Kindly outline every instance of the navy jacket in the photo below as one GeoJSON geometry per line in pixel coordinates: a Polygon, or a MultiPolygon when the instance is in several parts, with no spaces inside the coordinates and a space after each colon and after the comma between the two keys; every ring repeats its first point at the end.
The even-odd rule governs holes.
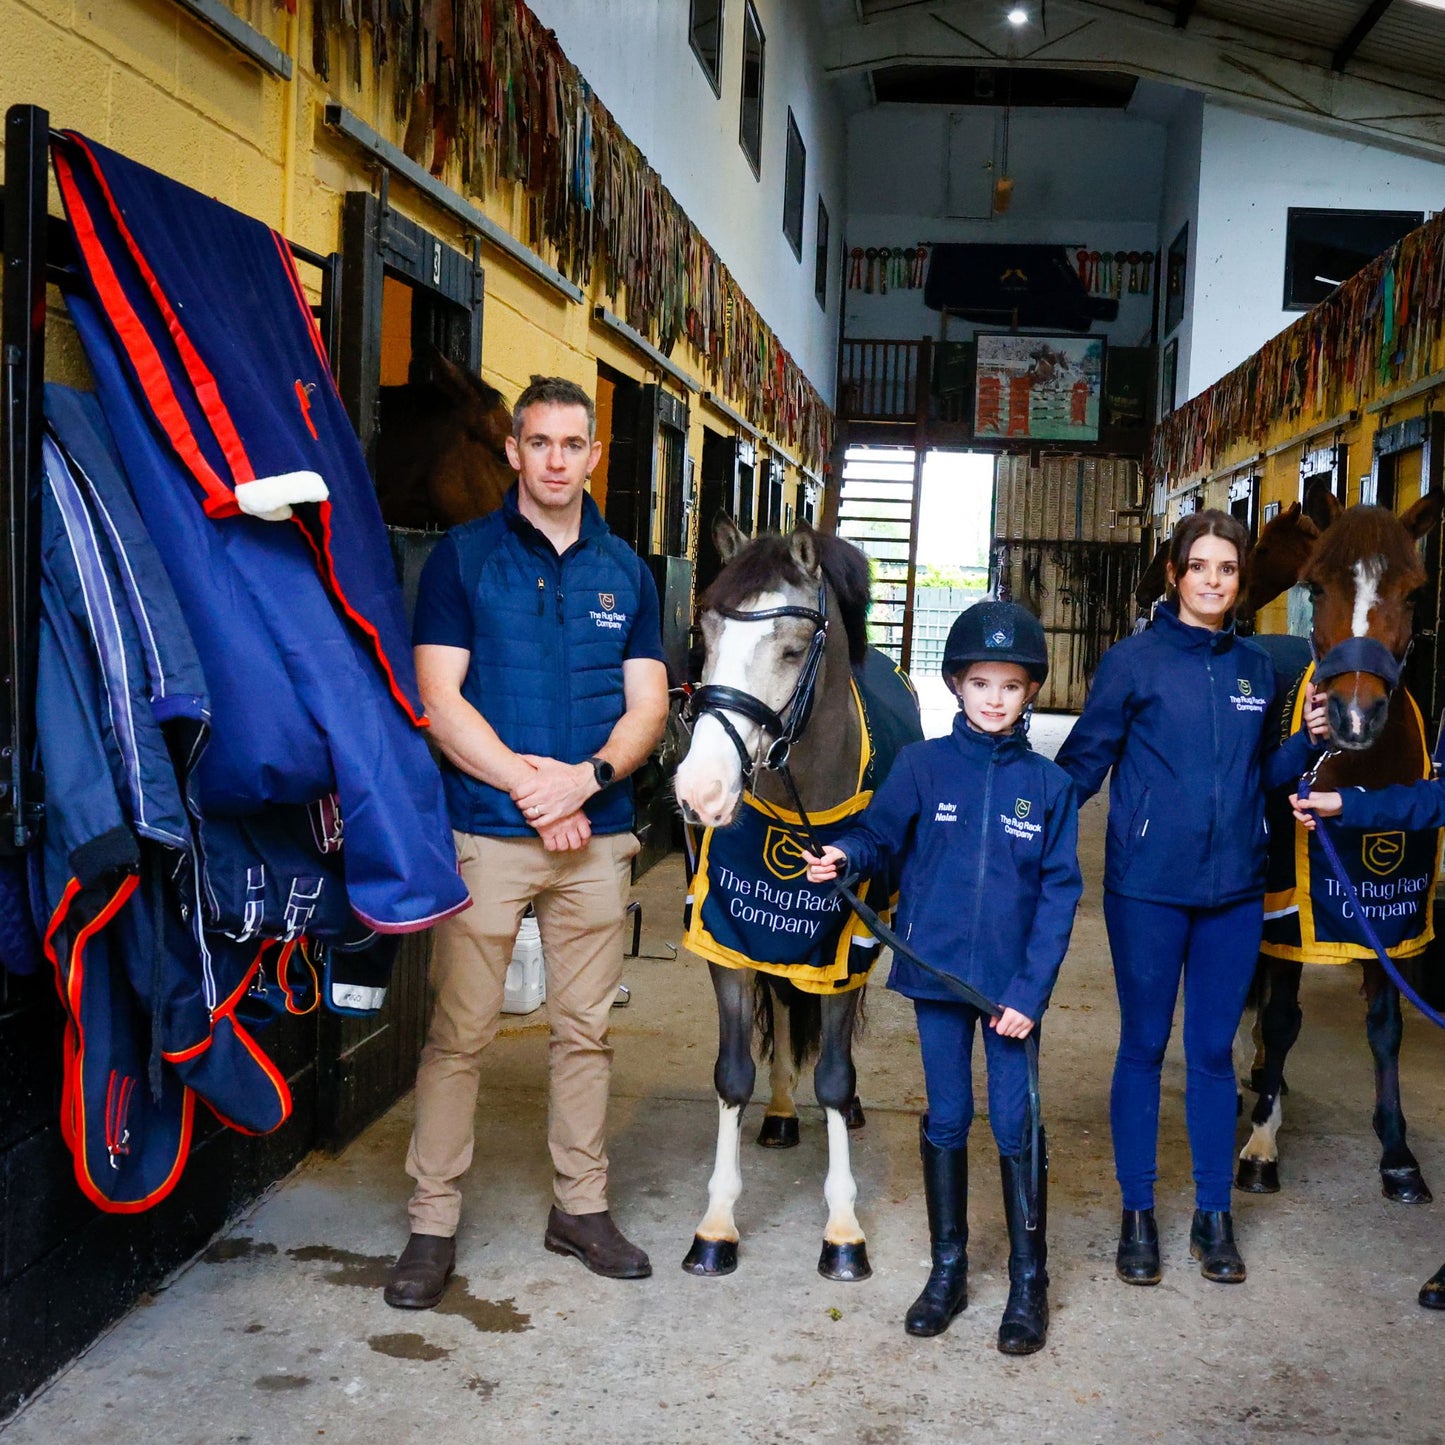
{"type": "Polygon", "coordinates": [[[1342,791],[1342,811],[1337,822],[1346,827],[1399,829],[1406,832],[1423,831],[1445,827],[1445,779],[1436,778],[1408,784],[1397,784],[1377,789],[1348,788],[1342,791]]]}
{"type": "MultiPolygon", "coordinates": [[[[658,598],[650,572],[631,547],[610,532],[593,500],[584,494],[579,539],[562,554],[520,513],[515,483],[498,511],[452,529],[431,554],[420,578],[413,642],[467,648],[471,656],[461,692],[512,750],[578,764],[602,748],[625,709],[623,661],[636,658],[662,660],[658,598]]],[[[448,813],[456,830],[493,836],[536,836],[509,795],[443,761],[448,813]]],[[[585,806],[594,834],[626,832],[633,824],[631,783],[622,779],[590,798],[585,806]]]]}
{"type": "MultiPolygon", "coordinates": [[[[855,828],[837,840],[851,870],[877,875],[892,863],[902,866],[896,929],[929,964],[970,984],[994,1000],[1037,1021],[1046,1007],[1068,944],[1082,882],[1077,860],[1077,806],[1071,781],[1055,764],[1033,752],[1021,730],[998,737],[973,730],[960,712],[950,736],[906,746],[855,828]]],[[[915,999],[957,1001],[945,985],[906,960],[895,956],[888,987],[915,999]]]]}
{"type": "Polygon", "coordinates": [[[1169,604],[1157,608],[1153,627],[1108,649],[1095,672],[1086,706],[1057,758],[1073,779],[1082,802],[1097,792],[1112,769],[1104,887],[1127,897],[1172,905],[1213,908],[1264,894],[1267,833],[1263,793],[1301,774],[1310,756],[1309,738],[1302,731],[1271,752],[1265,721],[1275,690],[1275,669],[1264,651],[1227,628],[1216,632],[1184,624],[1169,604]]]}

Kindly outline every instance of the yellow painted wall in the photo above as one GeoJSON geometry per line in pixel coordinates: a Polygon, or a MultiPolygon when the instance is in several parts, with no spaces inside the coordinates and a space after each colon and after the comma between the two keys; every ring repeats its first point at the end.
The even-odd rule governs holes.
{"type": "MultiPolygon", "coordinates": [[[[310,0],[292,18],[266,0],[233,0],[232,8],[292,57],[293,78],[288,82],[270,75],[171,0],[0,0],[0,109],[27,102],[47,107],[55,127],[77,129],[124,154],[256,217],[313,250],[325,253],[339,248],[342,198],[348,189],[372,189],[375,180],[361,153],[327,130],[320,117],[326,100],[337,100],[397,145],[403,140],[387,92],[377,90],[368,60],[361,89],[352,86],[347,65],[337,63],[327,84],[312,71],[310,0]]],[[[512,399],[535,373],[562,374],[593,390],[599,361],[640,380],[652,380],[647,361],[591,320],[593,301],[613,308],[614,299],[599,291],[585,305],[572,303],[501,252],[483,245],[486,278],[482,374],[512,399]]],[[[458,249],[470,250],[459,223],[398,180],[389,191],[392,206],[458,249]]],[[[47,374],[75,381],[85,370],[54,289],[47,374]]],[[[520,239],[524,236],[522,195],[505,192],[467,199],[520,239]]],[[[690,395],[689,453],[700,467],[704,402],[690,395]]],[[[672,354],[676,365],[702,379],[704,365],[684,342],[672,354]]],[[[799,475],[791,468],[785,501],[798,506],[799,475]]],[[[732,430],[721,417],[709,416],[710,424],[732,430]]],[[[663,384],[682,394],[679,384],[663,376],[663,384]]],[[[61,210],[52,180],[52,211],[61,210]]],[[[316,282],[303,266],[303,282],[316,282]]]]}

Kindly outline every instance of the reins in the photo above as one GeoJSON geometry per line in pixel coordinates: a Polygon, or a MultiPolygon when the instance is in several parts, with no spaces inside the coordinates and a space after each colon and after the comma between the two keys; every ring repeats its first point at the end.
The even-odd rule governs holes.
{"type": "MultiPolygon", "coordinates": [[[[760,621],[781,617],[798,617],[815,622],[814,638],[792,694],[782,710],[787,720],[756,697],[733,687],[707,684],[694,690],[688,708],[689,721],[708,715],[719,722],[739,753],[744,783],[752,787],[758,767],[775,773],[782,779],[810,852],[819,857],[823,850],[789,765],[791,747],[801,734],[812,711],[816,682],[828,631],[826,582],[820,584],[817,610],[791,606],[751,611],[717,608],[720,615],[739,621],[760,621]],[[752,757],[724,710],[741,714],[775,739],[760,759],[752,757]]],[[[925,961],[852,890],[856,875],[832,882],[835,891],[876,939],[944,986],[956,998],[995,1019],[1003,1016],[1003,1007],[966,982],[925,961]]],[[[1027,1179],[1020,1171],[1020,1201],[1027,1231],[1038,1229],[1037,1209],[1043,1165],[1043,1124],[1035,1030],[1023,1039],[1028,1083],[1030,1161],[1027,1179]]]]}

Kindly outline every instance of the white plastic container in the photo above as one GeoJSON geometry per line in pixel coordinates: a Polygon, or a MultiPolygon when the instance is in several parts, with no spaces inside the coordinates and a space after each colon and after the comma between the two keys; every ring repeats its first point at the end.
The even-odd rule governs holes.
{"type": "Polygon", "coordinates": [[[521,921],[511,961],[506,974],[502,1012],[506,1014],[525,1015],[537,1010],[546,999],[545,963],[537,920],[530,908],[521,921]]]}

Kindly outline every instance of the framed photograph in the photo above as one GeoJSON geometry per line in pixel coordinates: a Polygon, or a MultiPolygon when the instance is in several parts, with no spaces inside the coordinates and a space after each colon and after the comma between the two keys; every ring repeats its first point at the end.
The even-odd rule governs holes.
{"type": "Polygon", "coordinates": [[[978,333],[974,391],[975,436],[1010,440],[1092,442],[1098,440],[1106,345],[1104,337],[998,333],[978,333]]]}
{"type": "Polygon", "coordinates": [[[1189,229],[1187,221],[1180,229],[1167,253],[1165,270],[1164,333],[1168,336],[1180,323],[1184,315],[1187,278],[1189,229]]]}
{"type": "Polygon", "coordinates": [[[1160,414],[1161,418],[1170,414],[1177,406],[1178,337],[1174,337],[1167,342],[1163,351],[1160,396],[1160,414]]]}

